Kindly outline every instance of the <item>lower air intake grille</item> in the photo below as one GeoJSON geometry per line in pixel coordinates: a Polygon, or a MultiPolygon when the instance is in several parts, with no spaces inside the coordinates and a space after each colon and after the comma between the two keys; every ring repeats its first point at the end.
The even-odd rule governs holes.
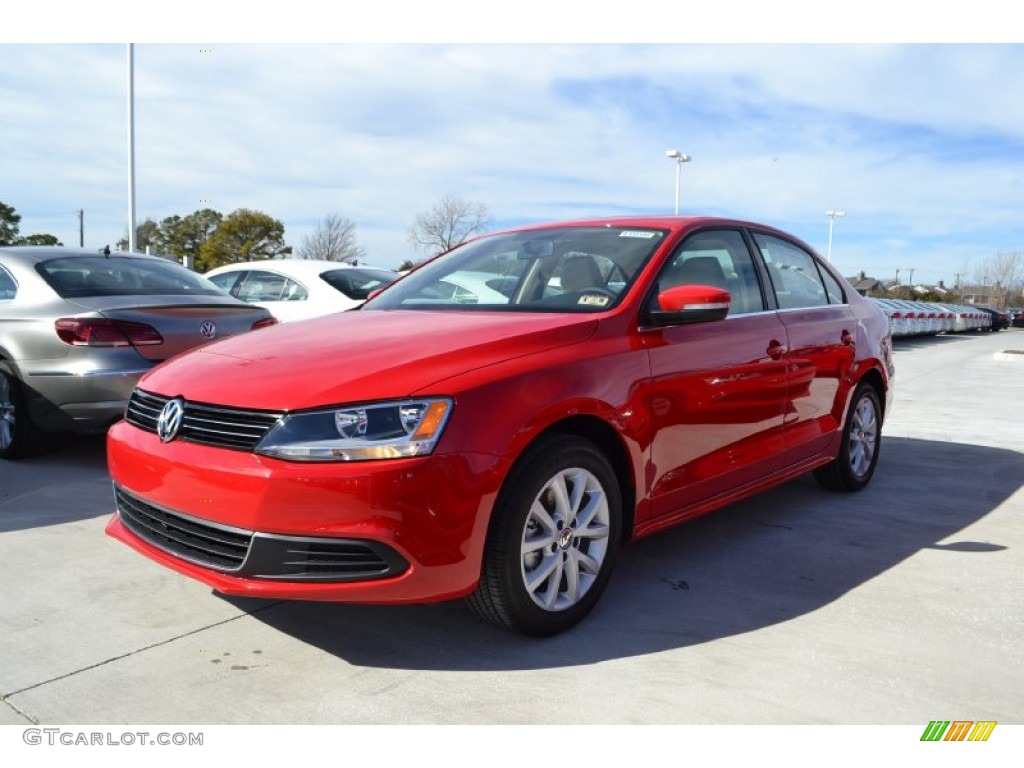
{"type": "Polygon", "coordinates": [[[244,569],[250,577],[302,581],[329,581],[370,580],[389,577],[404,572],[409,564],[392,549],[379,543],[362,540],[273,536],[258,533],[253,544],[251,555],[244,569]]]}
{"type": "Polygon", "coordinates": [[[222,571],[239,571],[246,557],[252,537],[251,532],[213,524],[153,506],[127,493],[123,489],[115,488],[115,497],[120,518],[125,526],[142,539],[156,548],[190,562],[222,571]]]}

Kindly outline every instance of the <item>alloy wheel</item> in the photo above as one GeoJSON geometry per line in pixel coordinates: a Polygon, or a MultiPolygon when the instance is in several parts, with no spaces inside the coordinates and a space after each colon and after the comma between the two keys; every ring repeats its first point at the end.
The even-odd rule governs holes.
{"type": "Polygon", "coordinates": [[[521,545],[521,573],[526,591],[535,604],[546,611],[561,611],[576,605],[592,586],[600,573],[609,547],[610,513],[606,491],[593,473],[581,468],[569,468],[559,472],[549,479],[535,498],[530,508],[523,531],[521,545]]]}
{"type": "Polygon", "coordinates": [[[859,478],[864,477],[870,470],[875,452],[878,433],[878,422],[874,399],[864,396],[859,402],[854,412],[849,437],[849,454],[852,473],[859,478]]]}

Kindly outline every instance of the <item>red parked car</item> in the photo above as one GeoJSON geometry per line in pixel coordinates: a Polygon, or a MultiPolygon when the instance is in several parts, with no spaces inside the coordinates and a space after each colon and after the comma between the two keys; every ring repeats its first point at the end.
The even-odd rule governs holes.
{"type": "Polygon", "coordinates": [[[866,487],[875,469],[893,374],[888,319],[799,240],[767,226],[718,218],[654,217],[592,220],[530,227],[482,237],[432,260],[372,298],[358,311],[294,323],[218,343],[169,361],[141,379],[123,419],[109,432],[109,466],[115,484],[117,511],[106,531],[151,558],[232,595],[375,603],[414,603],[464,597],[481,616],[511,630],[542,637],[566,629],[589,613],[607,584],[621,545],[813,470],[825,487],[854,492],[866,487]]]}

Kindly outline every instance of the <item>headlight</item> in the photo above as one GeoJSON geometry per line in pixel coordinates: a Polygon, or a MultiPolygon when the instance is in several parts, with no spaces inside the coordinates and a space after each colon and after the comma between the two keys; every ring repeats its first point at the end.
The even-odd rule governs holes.
{"type": "Polygon", "coordinates": [[[329,462],[376,460],[427,455],[431,453],[440,437],[453,406],[452,400],[447,398],[423,398],[391,402],[343,406],[321,411],[291,414],[284,418],[264,436],[256,448],[256,453],[290,461],[329,462]]]}

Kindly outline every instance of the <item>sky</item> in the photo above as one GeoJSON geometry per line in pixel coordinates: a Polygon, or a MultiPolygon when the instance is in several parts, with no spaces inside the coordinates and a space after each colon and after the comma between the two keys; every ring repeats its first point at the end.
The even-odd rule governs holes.
{"type": "Polygon", "coordinates": [[[675,148],[693,158],[681,167],[681,211],[761,221],[790,232],[826,254],[831,209],[846,212],[834,220],[832,259],[846,275],[858,274],[926,283],[980,280],[985,257],[1024,248],[1024,46],[1005,42],[996,16],[987,29],[973,29],[957,15],[923,31],[911,16],[880,27],[874,2],[860,5],[857,17],[792,28],[776,17],[731,15],[727,2],[717,15],[671,19],[647,0],[620,6],[621,15],[586,21],[568,5],[558,14],[530,1],[513,6],[449,3],[450,10],[490,8],[488,18],[448,25],[445,14],[381,23],[402,13],[396,5],[357,19],[331,18],[301,1],[251,6],[263,22],[240,29],[229,15],[200,16],[201,6],[188,2],[166,7],[177,19],[166,27],[78,15],[77,6],[33,11],[42,27],[23,17],[0,34],[0,199],[21,214],[20,234],[48,233],[77,246],[82,209],[85,247],[101,248],[126,236],[128,227],[127,44],[134,39],[136,221],[188,214],[202,208],[260,210],[284,222],[286,242],[296,248],[329,213],[352,219],[369,262],[389,268],[419,256],[408,240],[409,225],[446,195],[487,206],[494,228],[571,218],[673,212],[677,165],[664,153],[675,148]],[[213,38],[192,41],[197,29],[213,38]]]}

